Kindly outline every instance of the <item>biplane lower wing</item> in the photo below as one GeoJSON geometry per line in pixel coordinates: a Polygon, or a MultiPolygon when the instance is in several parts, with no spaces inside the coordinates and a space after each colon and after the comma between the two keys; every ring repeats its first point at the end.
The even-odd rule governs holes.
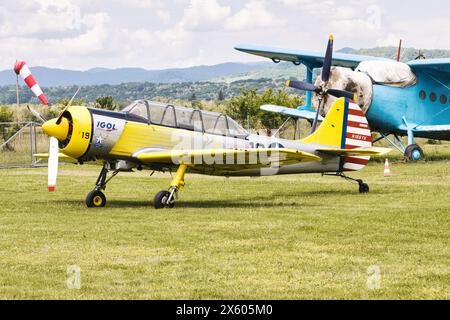
{"type": "MultiPolygon", "coordinates": [[[[298,119],[305,119],[309,121],[313,121],[315,119],[316,113],[314,110],[307,108],[309,109],[297,109],[285,107],[274,105],[264,105],[260,107],[260,109],[266,111],[280,114],[284,116],[292,117],[298,119]]],[[[323,117],[319,115],[318,120],[318,121],[322,122],[323,121],[323,117]]]]}
{"type": "Polygon", "coordinates": [[[249,149],[243,150],[235,149],[180,150],[155,151],[136,153],[133,157],[146,164],[156,163],[161,164],[180,164],[182,163],[192,165],[224,165],[231,166],[229,164],[262,166],[283,164],[283,165],[296,163],[320,161],[320,157],[309,153],[291,149],[282,148],[278,149],[260,148],[256,149],[249,149]]]}

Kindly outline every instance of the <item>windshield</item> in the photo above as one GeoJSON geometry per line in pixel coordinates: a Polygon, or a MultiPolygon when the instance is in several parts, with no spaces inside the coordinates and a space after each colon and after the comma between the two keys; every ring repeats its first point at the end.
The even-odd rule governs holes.
{"type": "Polygon", "coordinates": [[[127,114],[127,119],[132,121],[147,122],[153,124],[179,128],[199,132],[239,138],[244,138],[249,135],[246,130],[241,127],[236,121],[223,114],[214,112],[206,111],[167,104],[142,100],[134,102],[121,111],[127,114]]]}

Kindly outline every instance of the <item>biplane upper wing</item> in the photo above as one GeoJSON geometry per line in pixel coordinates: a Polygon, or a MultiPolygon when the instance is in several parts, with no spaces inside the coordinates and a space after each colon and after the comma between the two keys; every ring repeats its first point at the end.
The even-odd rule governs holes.
{"type": "Polygon", "coordinates": [[[265,166],[273,164],[290,164],[304,162],[320,161],[322,159],[316,155],[292,149],[281,148],[277,149],[261,148],[256,149],[247,149],[243,150],[235,149],[210,149],[188,150],[177,150],[138,152],[133,156],[143,163],[181,164],[182,163],[192,165],[225,165],[230,166],[230,164],[243,165],[248,165],[265,166]]]}
{"type": "Polygon", "coordinates": [[[326,154],[334,156],[382,156],[390,152],[392,150],[388,148],[372,147],[371,148],[367,148],[347,149],[341,149],[327,148],[319,149],[316,151],[326,154]]]}
{"type": "Polygon", "coordinates": [[[444,59],[430,59],[414,60],[407,63],[411,68],[414,71],[428,70],[432,70],[441,72],[450,73],[450,61],[449,57],[444,59]]]}
{"type": "MultiPolygon", "coordinates": [[[[275,61],[285,61],[306,64],[314,68],[318,68],[323,66],[324,58],[324,54],[293,49],[289,49],[251,45],[239,45],[234,48],[239,51],[271,59],[275,61]]],[[[362,61],[375,60],[388,60],[388,59],[369,56],[335,53],[333,56],[332,65],[350,68],[356,68],[362,61]]]]}

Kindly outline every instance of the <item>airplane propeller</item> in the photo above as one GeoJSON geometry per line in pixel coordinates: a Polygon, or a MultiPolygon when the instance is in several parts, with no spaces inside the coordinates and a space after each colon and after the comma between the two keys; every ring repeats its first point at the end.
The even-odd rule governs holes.
{"type": "Polygon", "coordinates": [[[317,127],[320,110],[324,99],[325,95],[329,94],[335,97],[339,98],[343,97],[351,99],[356,100],[355,94],[351,92],[337,89],[328,89],[327,86],[330,78],[333,55],[333,47],[334,39],[332,35],[330,35],[324,60],[321,77],[323,83],[319,86],[309,83],[305,81],[286,81],[286,86],[289,87],[305,91],[310,91],[315,93],[318,95],[319,103],[314,121],[312,127],[312,133],[316,131],[317,127]]]}

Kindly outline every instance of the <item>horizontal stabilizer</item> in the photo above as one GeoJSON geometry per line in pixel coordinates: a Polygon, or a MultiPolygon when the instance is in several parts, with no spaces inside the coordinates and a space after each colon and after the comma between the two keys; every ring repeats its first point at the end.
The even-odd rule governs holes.
{"type": "Polygon", "coordinates": [[[341,149],[327,148],[317,149],[317,151],[326,154],[334,156],[382,156],[390,152],[392,150],[388,148],[373,147],[369,147],[371,148],[367,148],[345,149],[341,149]]]}
{"type": "MultiPolygon", "coordinates": [[[[265,111],[272,112],[280,114],[284,116],[287,116],[295,118],[304,119],[312,121],[315,119],[316,112],[312,111],[297,109],[285,107],[274,105],[264,105],[260,107],[260,109],[265,111]]],[[[323,117],[319,115],[318,121],[323,121],[323,117]]]]}

